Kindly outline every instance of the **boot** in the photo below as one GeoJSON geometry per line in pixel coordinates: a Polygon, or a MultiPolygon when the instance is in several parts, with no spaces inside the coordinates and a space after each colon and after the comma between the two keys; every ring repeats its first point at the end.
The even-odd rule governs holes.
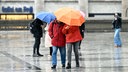
{"type": "Polygon", "coordinates": [[[52,69],[56,69],[56,65],[54,65],[50,68],[52,69]]]}
{"type": "Polygon", "coordinates": [[[65,68],[65,64],[62,64],[62,68],[65,68]]]}
{"type": "Polygon", "coordinates": [[[34,48],[33,51],[33,57],[38,57],[38,55],[36,51],[36,48],[34,48]]]}
{"type": "Polygon", "coordinates": [[[71,69],[71,64],[68,63],[66,69],[71,69]]]}
{"type": "Polygon", "coordinates": [[[37,55],[39,56],[43,56],[43,55],[39,53],[39,47],[37,50],[37,55]]]}
{"type": "Polygon", "coordinates": [[[43,56],[45,55],[39,54],[37,55],[39,56],[43,56]]]}
{"type": "Polygon", "coordinates": [[[76,61],[76,67],[79,67],[79,61],[76,61]]]}

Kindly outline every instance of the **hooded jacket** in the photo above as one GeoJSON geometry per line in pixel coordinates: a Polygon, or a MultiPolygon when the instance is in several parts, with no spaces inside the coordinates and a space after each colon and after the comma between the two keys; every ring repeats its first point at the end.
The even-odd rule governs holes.
{"type": "Polygon", "coordinates": [[[53,42],[51,42],[53,46],[62,47],[66,45],[66,38],[64,34],[63,35],[62,31],[64,24],[59,22],[59,24],[55,19],[54,21],[50,23],[48,31],[49,33],[50,38],[51,36],[52,41],[53,42]]]}
{"type": "Polygon", "coordinates": [[[69,29],[66,29],[67,25],[65,25],[62,30],[62,31],[66,36],[66,41],[67,43],[71,43],[76,42],[82,40],[82,37],[80,33],[79,26],[69,26],[69,29]]]}

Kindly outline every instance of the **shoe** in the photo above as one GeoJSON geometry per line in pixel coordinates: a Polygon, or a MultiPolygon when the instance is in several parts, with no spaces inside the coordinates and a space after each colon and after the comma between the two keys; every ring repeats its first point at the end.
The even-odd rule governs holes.
{"type": "Polygon", "coordinates": [[[71,64],[68,63],[66,69],[71,69],[71,64]]]}
{"type": "Polygon", "coordinates": [[[76,67],[81,67],[78,65],[80,64],[76,65],[76,67]]]}
{"type": "Polygon", "coordinates": [[[45,55],[38,54],[38,56],[43,56],[45,55]]]}
{"type": "Polygon", "coordinates": [[[76,62],[76,67],[80,67],[79,64],[79,62],[76,62]]]}
{"type": "Polygon", "coordinates": [[[54,65],[50,68],[52,69],[56,69],[56,65],[54,65]]]}
{"type": "Polygon", "coordinates": [[[122,45],[118,45],[117,47],[122,47],[122,45]]]}
{"type": "Polygon", "coordinates": [[[122,47],[122,45],[115,45],[115,48],[122,47]]]}
{"type": "Polygon", "coordinates": [[[62,68],[65,68],[65,64],[62,64],[62,68]]]}

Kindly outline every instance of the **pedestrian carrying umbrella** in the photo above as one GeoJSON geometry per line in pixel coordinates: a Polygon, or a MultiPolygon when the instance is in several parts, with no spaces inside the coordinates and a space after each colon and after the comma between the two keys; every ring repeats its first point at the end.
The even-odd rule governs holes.
{"type": "Polygon", "coordinates": [[[66,24],[70,25],[71,26],[81,26],[84,21],[85,23],[85,20],[83,16],[81,14],[79,10],[76,10],[72,8],[66,7],[62,8],[61,8],[55,11],[54,13],[57,19],[58,20],[65,23],[66,24]]]}
{"type": "Polygon", "coordinates": [[[37,18],[49,24],[50,24],[50,22],[54,20],[56,18],[54,14],[50,12],[41,12],[37,14],[36,17],[37,18]]]}

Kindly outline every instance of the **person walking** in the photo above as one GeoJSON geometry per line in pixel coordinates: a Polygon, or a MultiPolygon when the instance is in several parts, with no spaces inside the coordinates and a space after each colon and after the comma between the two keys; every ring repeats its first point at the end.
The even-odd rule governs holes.
{"type": "Polygon", "coordinates": [[[114,39],[114,43],[116,48],[123,46],[122,45],[121,38],[120,37],[120,33],[122,25],[122,21],[121,16],[120,18],[118,13],[115,13],[113,23],[112,21],[113,27],[114,31],[115,29],[114,39]]]}
{"type": "Polygon", "coordinates": [[[79,26],[73,26],[65,25],[62,30],[62,31],[66,36],[66,38],[67,50],[68,48],[67,53],[67,59],[68,61],[66,69],[70,69],[71,68],[71,64],[72,52],[72,48],[73,46],[75,57],[76,63],[76,67],[79,67],[79,52],[78,54],[79,43],[82,39],[81,35],[80,34],[79,26]]]}
{"type": "Polygon", "coordinates": [[[51,39],[49,35],[48,28],[49,28],[49,24],[47,24],[47,25],[44,30],[45,30],[45,47],[48,47],[50,51],[49,50],[49,55],[52,56],[52,48],[51,39]]]}
{"type": "Polygon", "coordinates": [[[37,18],[34,20],[33,31],[33,35],[35,39],[35,42],[33,48],[33,57],[44,56],[40,54],[39,51],[41,40],[42,35],[43,37],[43,31],[42,30],[46,27],[46,23],[37,18]]]}
{"type": "Polygon", "coordinates": [[[62,33],[62,29],[64,25],[65,24],[61,22],[56,20],[56,19],[52,22],[51,22],[48,30],[49,32],[49,36],[51,37],[52,41],[52,50],[53,48],[52,57],[52,67],[50,68],[55,69],[56,69],[57,63],[57,52],[59,48],[61,59],[62,68],[65,68],[66,56],[66,47],[65,49],[66,42],[66,38],[64,34],[62,33]]]}
{"type": "Polygon", "coordinates": [[[115,51],[115,57],[114,55],[115,59],[120,59],[121,55],[121,50],[122,44],[120,36],[120,32],[122,27],[122,21],[121,16],[120,18],[118,13],[115,13],[113,23],[112,21],[113,27],[113,28],[115,31],[114,35],[114,39],[115,51]]]}

